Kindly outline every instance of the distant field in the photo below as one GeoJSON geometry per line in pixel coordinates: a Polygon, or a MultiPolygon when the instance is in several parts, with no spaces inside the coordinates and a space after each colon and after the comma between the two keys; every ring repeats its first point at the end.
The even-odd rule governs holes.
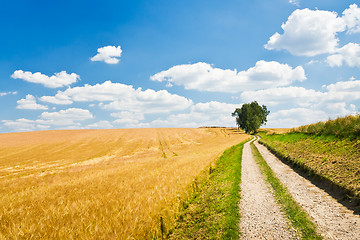
{"type": "Polygon", "coordinates": [[[187,196],[188,188],[195,177],[210,166],[224,150],[245,140],[249,136],[230,129],[216,128],[202,128],[200,129],[140,129],[52,131],[0,134],[0,238],[49,238],[56,239],[75,238],[108,239],[117,238],[124,239],[129,238],[144,239],[160,232],[160,217],[162,217],[165,225],[170,227],[173,223],[173,217],[178,214],[180,204],[187,196]]]}
{"type": "Polygon", "coordinates": [[[263,128],[259,129],[259,131],[263,131],[270,134],[276,133],[274,134],[282,134],[287,133],[291,131],[291,128],[263,128]]]}

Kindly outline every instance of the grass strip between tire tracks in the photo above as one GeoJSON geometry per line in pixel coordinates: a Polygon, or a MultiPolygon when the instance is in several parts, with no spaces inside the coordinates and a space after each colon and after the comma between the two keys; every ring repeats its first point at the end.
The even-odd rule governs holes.
{"type": "Polygon", "coordinates": [[[287,189],[281,184],[280,180],[276,177],[274,173],[262,156],[252,141],[251,145],[252,153],[256,162],[259,166],[260,170],[265,177],[266,181],[270,183],[270,184],[274,190],[274,194],[276,199],[280,204],[286,215],[291,222],[293,226],[300,235],[302,239],[322,239],[322,237],[316,233],[316,227],[314,223],[310,219],[308,215],[302,208],[292,197],[289,193],[287,189]]]}
{"type": "Polygon", "coordinates": [[[331,195],[349,208],[357,212],[360,212],[360,190],[359,186],[360,180],[360,139],[341,138],[334,135],[314,135],[302,133],[270,134],[260,133],[261,139],[260,143],[269,149],[275,155],[285,163],[303,174],[307,178],[315,184],[322,187],[331,195]]]}
{"type": "Polygon", "coordinates": [[[186,204],[184,212],[179,217],[178,222],[173,232],[168,239],[239,239],[239,226],[240,216],[239,212],[240,192],[241,170],[241,165],[242,153],[244,142],[226,150],[217,162],[215,169],[210,169],[211,174],[208,179],[199,187],[199,191],[186,204]]]}

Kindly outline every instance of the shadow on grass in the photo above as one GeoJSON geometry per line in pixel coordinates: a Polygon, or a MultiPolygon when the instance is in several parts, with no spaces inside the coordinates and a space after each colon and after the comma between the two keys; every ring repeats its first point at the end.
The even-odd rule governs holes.
{"type": "Polygon", "coordinates": [[[316,186],[321,189],[322,189],[344,206],[350,210],[354,211],[354,215],[355,214],[360,216],[360,196],[357,196],[350,190],[338,185],[332,181],[316,173],[311,169],[303,165],[297,163],[290,158],[286,156],[279,152],[260,140],[259,142],[267,148],[271,152],[282,161],[282,162],[290,167],[297,173],[311,182],[316,186]]]}

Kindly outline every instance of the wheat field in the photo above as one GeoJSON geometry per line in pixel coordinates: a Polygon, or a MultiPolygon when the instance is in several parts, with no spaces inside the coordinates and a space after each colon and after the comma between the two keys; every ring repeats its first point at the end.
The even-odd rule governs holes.
{"type": "Polygon", "coordinates": [[[209,168],[225,149],[249,138],[249,136],[230,129],[210,128],[188,129],[163,129],[77,130],[51,131],[0,134],[0,238],[11,239],[141,239],[156,238],[160,233],[160,216],[163,220],[163,228],[170,228],[174,221],[174,217],[178,214],[182,201],[188,197],[190,185],[199,174],[209,168]]]}

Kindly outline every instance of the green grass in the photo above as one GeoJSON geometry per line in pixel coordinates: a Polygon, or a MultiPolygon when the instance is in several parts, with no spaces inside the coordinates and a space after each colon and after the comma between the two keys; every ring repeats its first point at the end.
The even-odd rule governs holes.
{"type": "Polygon", "coordinates": [[[318,176],[334,185],[344,189],[354,201],[360,201],[360,139],[343,138],[335,135],[314,135],[303,133],[289,133],[285,134],[277,134],[269,135],[261,134],[262,138],[260,142],[267,146],[268,148],[281,158],[297,166],[305,172],[314,176],[318,176]]]}
{"type": "Polygon", "coordinates": [[[360,115],[358,114],[356,115],[351,115],[344,117],[340,117],[333,120],[329,120],[325,122],[320,122],[312,124],[306,125],[296,128],[292,129],[293,132],[300,132],[319,135],[334,135],[339,137],[346,138],[354,139],[360,137],[360,115]]]}
{"type": "Polygon", "coordinates": [[[269,182],[274,190],[274,194],[276,199],[280,204],[286,215],[292,223],[293,226],[301,236],[302,239],[322,239],[321,236],[317,235],[316,230],[315,224],[312,222],[307,214],[301,207],[291,196],[288,192],[286,188],[282,185],[280,181],[275,175],[269,166],[263,158],[258,150],[252,142],[251,147],[253,155],[256,161],[259,166],[262,173],[265,177],[267,182],[269,182]]]}
{"type": "Polygon", "coordinates": [[[179,218],[176,226],[169,239],[239,239],[239,226],[240,216],[239,212],[240,192],[241,170],[241,159],[244,142],[225,151],[218,161],[215,169],[210,169],[211,173],[209,179],[200,186],[198,191],[193,198],[184,204],[185,209],[179,218]]]}

